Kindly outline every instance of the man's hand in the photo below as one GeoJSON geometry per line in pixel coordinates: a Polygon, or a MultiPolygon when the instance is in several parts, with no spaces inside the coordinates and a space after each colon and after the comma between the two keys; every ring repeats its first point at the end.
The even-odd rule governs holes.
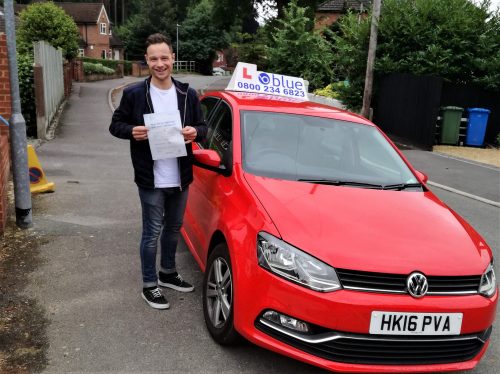
{"type": "Polygon", "coordinates": [[[146,127],[144,126],[135,126],[132,130],[132,135],[135,140],[140,141],[146,140],[148,139],[148,135],[147,133],[148,131],[146,127]]]}
{"type": "Polygon", "coordinates": [[[197,132],[195,128],[190,126],[187,126],[182,129],[182,133],[186,144],[190,143],[195,140],[196,136],[197,136],[197,132]]]}

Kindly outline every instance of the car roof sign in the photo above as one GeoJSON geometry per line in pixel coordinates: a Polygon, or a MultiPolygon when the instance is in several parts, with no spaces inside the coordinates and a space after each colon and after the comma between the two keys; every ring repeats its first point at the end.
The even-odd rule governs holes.
{"type": "Polygon", "coordinates": [[[258,71],[256,65],[242,62],[238,62],[226,90],[258,93],[281,96],[302,100],[308,100],[306,83],[302,78],[258,71]]]}

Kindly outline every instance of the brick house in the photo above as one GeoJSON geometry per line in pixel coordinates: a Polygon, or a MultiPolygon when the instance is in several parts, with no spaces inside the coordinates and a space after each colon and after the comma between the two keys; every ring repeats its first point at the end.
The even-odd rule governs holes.
{"type": "MultiPolygon", "coordinates": [[[[85,3],[63,2],[54,2],[54,4],[62,8],[67,14],[73,18],[79,30],[80,35],[79,46],[79,56],[86,57],[107,59],[124,60],[124,45],[116,35],[112,35],[112,24],[109,18],[103,3],[85,3]]],[[[27,5],[15,5],[15,9],[17,14],[27,7],[27,5]]]]}
{"type": "Polygon", "coordinates": [[[339,18],[350,10],[359,13],[363,17],[367,16],[367,12],[371,6],[372,0],[330,0],[322,3],[317,7],[315,14],[315,28],[318,29],[335,23],[339,18]]]}

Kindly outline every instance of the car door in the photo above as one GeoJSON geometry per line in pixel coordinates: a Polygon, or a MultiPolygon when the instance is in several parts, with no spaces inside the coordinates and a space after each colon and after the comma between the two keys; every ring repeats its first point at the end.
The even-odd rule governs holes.
{"type": "MultiPolygon", "coordinates": [[[[193,253],[203,268],[206,262],[206,255],[211,237],[216,228],[222,210],[223,202],[227,190],[228,180],[232,176],[227,176],[195,166],[193,170],[194,180],[190,187],[189,197],[186,210],[186,223],[184,229],[190,241],[195,253],[193,253]]],[[[209,129],[206,140],[196,144],[196,149],[212,149],[218,152],[224,165],[230,170],[232,166],[232,111],[228,104],[222,100],[218,102],[210,109],[209,107],[215,103],[211,100],[202,100],[202,109],[207,111],[208,125],[209,129]]]]}

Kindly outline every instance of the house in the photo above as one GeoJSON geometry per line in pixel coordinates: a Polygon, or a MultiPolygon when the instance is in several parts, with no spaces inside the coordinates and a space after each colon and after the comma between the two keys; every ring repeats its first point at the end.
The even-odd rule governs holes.
{"type": "MultiPolygon", "coordinates": [[[[116,35],[112,35],[112,24],[109,18],[103,3],[85,3],[63,2],[54,2],[54,4],[62,8],[67,14],[73,18],[79,30],[80,35],[79,46],[79,56],[86,57],[107,59],[124,60],[124,44],[116,35]]],[[[17,14],[27,7],[27,5],[15,5],[15,9],[17,14]]]]}
{"type": "Polygon", "coordinates": [[[315,14],[315,28],[319,29],[323,27],[328,26],[336,22],[339,18],[350,10],[358,13],[362,16],[366,16],[367,12],[371,6],[372,0],[330,0],[322,3],[317,7],[315,14]]]}
{"type": "Polygon", "coordinates": [[[227,59],[226,61],[225,51],[219,50],[217,50],[216,53],[216,59],[213,61],[212,66],[221,68],[227,66],[227,59]]]}

